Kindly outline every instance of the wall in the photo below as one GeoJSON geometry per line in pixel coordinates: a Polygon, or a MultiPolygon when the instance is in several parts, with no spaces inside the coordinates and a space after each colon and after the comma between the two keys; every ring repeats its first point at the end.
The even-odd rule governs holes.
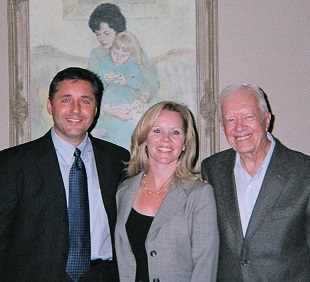
{"type": "MultiPolygon", "coordinates": [[[[268,95],[275,118],[275,123],[273,132],[285,145],[310,155],[310,117],[308,109],[310,102],[309,90],[310,86],[310,61],[309,57],[310,35],[308,12],[310,8],[310,1],[300,0],[297,6],[295,1],[270,0],[219,0],[219,84],[220,90],[231,83],[240,82],[252,82],[261,86],[268,95]]],[[[1,66],[0,71],[0,131],[0,149],[7,147],[9,143],[8,94],[7,44],[6,1],[0,1],[0,46],[1,50],[0,55],[1,66]]],[[[221,134],[221,149],[228,148],[225,138],[221,134]]]]}
{"type": "MultiPolygon", "coordinates": [[[[238,82],[256,83],[267,93],[275,119],[273,134],[285,145],[310,155],[310,117],[309,113],[310,99],[309,91],[310,87],[310,57],[309,53],[310,39],[310,20],[309,16],[310,6],[310,1],[306,0],[295,1],[281,0],[233,0],[219,0],[219,86],[220,90],[230,84],[238,82]]],[[[221,148],[227,148],[225,138],[221,134],[221,148]]]]}

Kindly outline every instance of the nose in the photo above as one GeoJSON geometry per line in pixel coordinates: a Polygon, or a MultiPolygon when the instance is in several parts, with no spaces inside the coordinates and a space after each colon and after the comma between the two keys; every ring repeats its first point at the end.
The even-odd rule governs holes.
{"type": "Polygon", "coordinates": [[[72,104],[72,111],[76,113],[78,113],[80,110],[80,105],[79,101],[73,101],[72,104]]]}
{"type": "Polygon", "coordinates": [[[163,142],[168,142],[172,139],[170,139],[170,134],[168,133],[163,133],[163,134],[162,138],[163,142]]]}
{"type": "Polygon", "coordinates": [[[100,35],[99,34],[98,39],[100,42],[104,42],[105,40],[105,36],[104,35],[100,35]]]}
{"type": "Polygon", "coordinates": [[[241,119],[237,119],[236,122],[236,129],[237,131],[241,131],[245,129],[245,125],[243,121],[243,119],[239,118],[241,119]]]}

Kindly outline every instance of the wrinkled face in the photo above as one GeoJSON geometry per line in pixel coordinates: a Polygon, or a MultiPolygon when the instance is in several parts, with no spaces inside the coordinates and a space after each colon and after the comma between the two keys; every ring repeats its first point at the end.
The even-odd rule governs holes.
{"type": "Polygon", "coordinates": [[[124,51],[124,50],[113,47],[112,46],[111,52],[111,56],[114,64],[116,65],[120,65],[126,62],[130,56],[130,51],[124,51]]]}
{"type": "Polygon", "coordinates": [[[185,141],[185,137],[184,126],[183,121],[179,113],[171,111],[163,111],[159,116],[155,122],[151,130],[148,135],[146,140],[149,158],[149,162],[150,166],[163,164],[176,166],[180,155],[185,147],[184,143],[185,141]]]}
{"type": "Polygon", "coordinates": [[[115,31],[109,27],[107,23],[102,22],[100,25],[99,30],[96,30],[95,33],[97,39],[100,44],[106,49],[111,49],[113,43],[117,35],[115,31]]]}
{"type": "Polygon", "coordinates": [[[65,80],[59,83],[59,90],[56,92],[52,101],[47,100],[47,107],[48,113],[53,117],[55,132],[56,130],[57,135],[69,143],[75,146],[79,145],[83,140],[87,131],[92,124],[96,115],[97,109],[95,97],[92,91],[92,87],[89,82],[81,80],[65,80]]]}
{"type": "Polygon", "coordinates": [[[271,115],[270,113],[263,115],[260,110],[256,97],[254,96],[246,90],[241,90],[238,94],[225,98],[222,104],[222,112],[223,122],[222,126],[228,142],[234,150],[241,154],[258,154],[264,150],[268,141],[266,134],[270,123],[271,115]]]}

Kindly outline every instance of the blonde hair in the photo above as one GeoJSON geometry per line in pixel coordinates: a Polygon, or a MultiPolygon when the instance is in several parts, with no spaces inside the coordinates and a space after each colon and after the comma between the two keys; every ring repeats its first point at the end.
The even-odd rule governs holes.
{"type": "Polygon", "coordinates": [[[187,106],[170,101],[162,101],[152,106],[146,111],[137,124],[131,138],[132,145],[131,148],[131,158],[128,164],[127,170],[128,176],[133,176],[137,174],[141,171],[147,171],[149,167],[148,162],[148,157],[147,148],[145,144],[147,137],[159,115],[164,111],[171,111],[180,114],[183,121],[185,137],[184,146],[185,144],[185,149],[180,155],[175,174],[175,178],[186,179],[197,179],[194,168],[197,151],[197,137],[192,116],[187,106]]]}
{"type": "Polygon", "coordinates": [[[144,65],[143,57],[142,54],[140,44],[138,40],[134,34],[128,31],[126,31],[118,33],[113,44],[112,48],[116,48],[116,49],[125,51],[126,52],[130,52],[130,56],[129,58],[136,63],[140,65],[144,65]]]}

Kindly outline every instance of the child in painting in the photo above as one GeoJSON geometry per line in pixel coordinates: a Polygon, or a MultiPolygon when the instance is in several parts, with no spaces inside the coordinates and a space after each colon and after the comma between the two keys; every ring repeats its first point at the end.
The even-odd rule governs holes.
{"type": "Polygon", "coordinates": [[[142,96],[140,96],[140,91],[143,86],[143,80],[140,72],[140,68],[144,64],[142,55],[140,45],[135,35],[128,31],[125,31],[118,34],[112,46],[110,55],[103,56],[99,66],[98,75],[104,83],[105,89],[102,100],[101,112],[96,127],[98,129],[102,129],[103,139],[110,141],[130,150],[130,143],[131,135],[137,122],[140,118],[146,102],[142,96]]]}
{"type": "MultiPolygon", "coordinates": [[[[91,51],[88,64],[88,69],[98,74],[99,69],[99,65],[103,57],[110,53],[114,40],[119,33],[126,31],[126,19],[117,5],[110,3],[104,3],[97,6],[91,14],[88,23],[90,28],[95,35],[97,40],[100,44],[91,51]]],[[[140,90],[140,98],[141,103],[140,107],[143,107],[144,104],[152,99],[152,97],[156,96],[159,89],[159,83],[156,65],[148,56],[142,48],[140,51],[144,64],[138,64],[143,83],[142,87],[140,90]]]]}

